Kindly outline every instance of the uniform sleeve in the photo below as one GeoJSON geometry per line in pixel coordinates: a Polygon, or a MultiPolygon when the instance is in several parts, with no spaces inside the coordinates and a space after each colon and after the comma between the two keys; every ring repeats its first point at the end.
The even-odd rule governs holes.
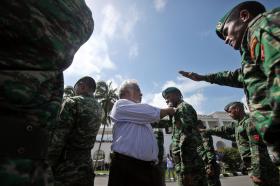
{"type": "Polygon", "coordinates": [[[206,130],[205,134],[208,135],[214,135],[227,139],[232,139],[232,135],[234,135],[235,131],[234,123],[230,124],[232,125],[226,126],[222,126],[206,130]]]}
{"type": "Polygon", "coordinates": [[[61,111],[59,120],[55,126],[52,130],[52,131],[49,148],[48,153],[48,157],[50,165],[53,166],[58,162],[60,157],[62,156],[63,150],[64,150],[67,138],[74,125],[74,118],[76,111],[75,102],[71,99],[67,99],[64,103],[64,104],[61,111]]]}
{"type": "Polygon", "coordinates": [[[237,69],[234,71],[227,71],[215,73],[210,74],[206,75],[204,80],[208,82],[224,86],[228,86],[238,88],[243,88],[243,76],[241,70],[242,69],[237,69]]]}
{"type": "Polygon", "coordinates": [[[249,139],[250,148],[251,154],[251,163],[252,175],[257,177],[260,178],[261,170],[260,166],[262,165],[261,159],[259,158],[263,155],[260,155],[262,148],[265,148],[264,143],[260,141],[261,139],[253,123],[248,119],[246,122],[246,132],[249,139]]]}
{"type": "Polygon", "coordinates": [[[207,164],[210,164],[211,162],[216,160],[216,157],[213,145],[213,140],[211,136],[210,135],[202,134],[203,146],[205,150],[206,156],[208,161],[207,164]]]}

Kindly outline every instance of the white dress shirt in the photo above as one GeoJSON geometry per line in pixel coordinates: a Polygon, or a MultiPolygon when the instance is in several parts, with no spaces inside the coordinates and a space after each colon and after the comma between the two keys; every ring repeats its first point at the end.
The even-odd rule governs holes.
{"type": "Polygon", "coordinates": [[[123,99],[119,99],[114,105],[111,112],[110,116],[112,120],[113,124],[113,142],[111,147],[112,151],[132,157],[140,160],[149,161],[158,161],[158,149],[157,142],[155,137],[150,123],[157,122],[160,118],[160,109],[147,104],[135,103],[129,100],[123,99]]]}

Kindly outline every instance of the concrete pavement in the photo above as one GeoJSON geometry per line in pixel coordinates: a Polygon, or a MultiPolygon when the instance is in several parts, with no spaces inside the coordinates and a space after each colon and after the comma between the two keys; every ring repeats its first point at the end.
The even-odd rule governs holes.
{"type": "MultiPolygon", "coordinates": [[[[248,176],[237,176],[233,177],[227,177],[221,178],[222,186],[253,186],[252,182],[250,181],[248,176]]],[[[108,176],[96,176],[95,181],[95,186],[107,186],[108,178],[108,176]]],[[[166,185],[167,186],[177,186],[176,182],[168,182],[167,180],[166,185]]]]}

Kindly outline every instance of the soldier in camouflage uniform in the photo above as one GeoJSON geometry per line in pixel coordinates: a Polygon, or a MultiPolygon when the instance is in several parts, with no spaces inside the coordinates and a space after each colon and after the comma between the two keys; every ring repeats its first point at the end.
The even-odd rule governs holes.
{"type": "Polygon", "coordinates": [[[160,176],[159,177],[161,180],[161,185],[164,186],[165,186],[165,163],[163,162],[164,150],[164,134],[162,129],[160,128],[154,128],[154,133],[157,141],[158,147],[158,163],[157,165],[160,176]]]}
{"type": "Polygon", "coordinates": [[[235,133],[235,135],[237,146],[241,156],[244,165],[249,173],[250,178],[251,178],[255,185],[262,186],[279,186],[279,173],[277,168],[272,162],[267,151],[267,147],[262,140],[257,132],[255,127],[252,123],[250,118],[244,111],[244,105],[240,102],[232,102],[225,107],[225,111],[234,119],[238,121],[238,123],[233,123],[229,126],[225,126],[217,127],[212,129],[208,129],[204,132],[208,135],[214,135],[222,137],[228,137],[235,133]]]}
{"type": "Polygon", "coordinates": [[[163,96],[167,102],[171,106],[176,108],[176,112],[173,119],[172,144],[172,150],[173,158],[175,162],[175,169],[178,176],[178,186],[203,186],[207,185],[206,174],[204,168],[204,163],[202,159],[199,154],[198,148],[202,145],[202,141],[201,136],[198,131],[196,126],[197,122],[197,116],[196,112],[192,106],[187,103],[182,99],[182,95],[179,89],[173,87],[169,87],[162,92],[163,96]]]}
{"type": "Polygon", "coordinates": [[[94,79],[87,76],[80,79],[75,86],[75,92],[76,96],[67,99],[64,104],[60,115],[60,119],[57,126],[53,128],[52,136],[49,151],[48,158],[53,171],[55,182],[55,186],[92,186],[94,183],[94,176],[93,163],[91,157],[91,149],[93,148],[101,122],[101,115],[102,113],[101,106],[93,96],[96,86],[94,79]]]}
{"type": "Polygon", "coordinates": [[[215,83],[221,85],[243,88],[246,96],[250,111],[250,116],[255,124],[258,132],[268,145],[272,147],[278,158],[280,151],[280,96],[280,43],[280,7],[271,11],[265,12],[265,7],[260,3],[253,1],[247,1],[239,4],[226,14],[218,23],[216,29],[217,34],[225,43],[231,45],[235,50],[240,50],[242,58],[241,68],[233,72],[228,71],[205,75],[201,75],[194,73],[179,71],[182,75],[196,81],[207,81],[211,83],[215,83]]]}
{"type": "Polygon", "coordinates": [[[42,186],[47,184],[45,179],[46,171],[45,161],[47,149],[48,137],[48,127],[55,123],[60,109],[63,92],[63,72],[72,62],[74,55],[81,45],[87,41],[93,30],[93,21],[91,12],[86,5],[84,0],[71,0],[63,1],[43,0],[39,1],[29,0],[22,1],[10,0],[2,0],[0,8],[0,73],[0,121],[1,125],[0,132],[0,186],[14,185],[21,186],[39,185],[42,186]]]}
{"type": "MultiPolygon", "coordinates": [[[[216,156],[213,144],[213,140],[211,135],[206,135],[205,133],[201,133],[202,138],[203,142],[202,146],[199,147],[200,156],[201,156],[205,164],[205,169],[207,174],[208,186],[221,186],[220,177],[220,168],[217,162],[216,161],[216,156]]],[[[198,120],[198,121],[197,125],[198,129],[204,129],[206,128],[201,120],[198,120]]]]}
{"type": "Polygon", "coordinates": [[[71,86],[66,86],[64,89],[63,97],[63,101],[61,102],[63,102],[68,98],[75,96],[74,88],[71,86]]]}

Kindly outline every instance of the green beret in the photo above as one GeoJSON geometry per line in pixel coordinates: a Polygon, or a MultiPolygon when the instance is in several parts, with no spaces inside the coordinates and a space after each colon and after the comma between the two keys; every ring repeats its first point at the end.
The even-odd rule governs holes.
{"type": "Polygon", "coordinates": [[[164,91],[163,89],[162,95],[164,99],[168,93],[176,93],[176,92],[181,94],[182,96],[181,92],[178,88],[174,87],[170,87],[166,88],[164,91]]]}
{"type": "Polygon", "coordinates": [[[240,106],[244,107],[244,104],[241,102],[234,101],[236,102],[232,102],[226,105],[224,108],[225,111],[228,112],[230,107],[233,106],[240,106]]]}
{"type": "Polygon", "coordinates": [[[96,87],[96,83],[94,79],[92,77],[86,76],[84,77],[83,77],[77,81],[75,85],[74,86],[74,87],[78,84],[82,82],[83,83],[84,83],[90,88],[95,91],[96,87]]]}
{"type": "Polygon", "coordinates": [[[218,21],[218,22],[216,26],[216,33],[219,37],[220,38],[223,40],[225,40],[225,39],[222,32],[223,30],[223,28],[228,18],[232,11],[232,10],[228,12],[218,21]]]}
{"type": "Polygon", "coordinates": [[[256,1],[246,1],[237,5],[225,14],[218,22],[216,26],[216,33],[220,39],[225,40],[224,36],[223,35],[223,31],[222,33],[225,24],[232,13],[236,10],[240,8],[249,9],[247,8],[251,7],[256,10],[256,11],[260,13],[265,11],[265,7],[260,3],[256,1]]]}

